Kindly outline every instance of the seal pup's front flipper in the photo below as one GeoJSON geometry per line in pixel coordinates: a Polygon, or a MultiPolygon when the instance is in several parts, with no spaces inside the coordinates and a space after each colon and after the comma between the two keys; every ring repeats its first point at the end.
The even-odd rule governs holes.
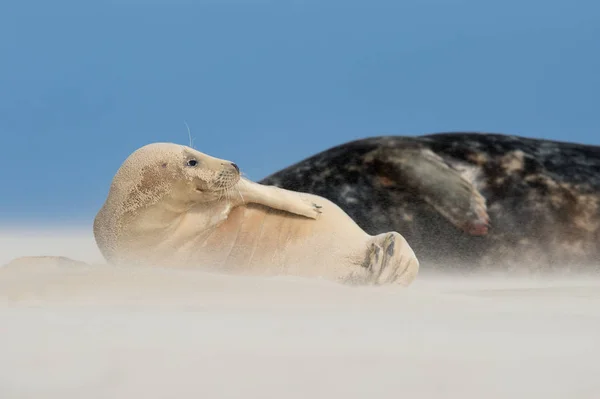
{"type": "Polygon", "coordinates": [[[365,155],[364,161],[373,167],[382,185],[389,188],[400,187],[407,189],[426,202],[458,228],[471,235],[484,235],[488,233],[489,221],[485,198],[470,180],[429,149],[421,148],[410,149],[402,148],[379,148],[365,155]]]}
{"type": "Polygon", "coordinates": [[[242,204],[256,203],[271,208],[314,219],[316,219],[322,211],[320,205],[314,203],[302,193],[291,191],[274,186],[264,185],[242,178],[236,185],[236,189],[242,204]]]}

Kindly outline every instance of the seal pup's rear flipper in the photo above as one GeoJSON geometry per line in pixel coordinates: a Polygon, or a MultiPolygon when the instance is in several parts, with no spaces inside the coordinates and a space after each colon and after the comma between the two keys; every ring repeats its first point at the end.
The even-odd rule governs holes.
{"type": "Polygon", "coordinates": [[[388,188],[401,187],[406,189],[426,202],[458,228],[471,235],[486,235],[488,230],[489,220],[485,199],[470,180],[430,150],[422,148],[409,149],[403,148],[380,148],[365,155],[364,161],[374,167],[381,184],[388,188]]]}

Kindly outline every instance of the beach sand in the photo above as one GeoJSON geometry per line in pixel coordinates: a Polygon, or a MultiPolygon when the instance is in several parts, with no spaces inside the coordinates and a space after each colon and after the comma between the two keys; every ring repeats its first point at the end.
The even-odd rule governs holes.
{"type": "Polygon", "coordinates": [[[0,399],[25,398],[327,398],[600,398],[600,280],[596,278],[521,278],[478,276],[465,277],[437,275],[424,271],[411,287],[349,287],[326,281],[285,277],[259,278],[167,269],[116,268],[104,265],[89,230],[0,231],[0,265],[22,255],[60,255],[87,262],[92,265],[15,264],[0,269],[0,399]]]}

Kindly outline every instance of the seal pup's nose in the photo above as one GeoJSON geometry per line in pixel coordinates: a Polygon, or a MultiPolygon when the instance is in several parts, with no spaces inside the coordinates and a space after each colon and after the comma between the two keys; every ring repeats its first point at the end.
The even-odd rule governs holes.
{"type": "Polygon", "coordinates": [[[232,161],[231,165],[235,168],[238,173],[240,172],[240,170],[238,166],[234,163],[232,161]]]}

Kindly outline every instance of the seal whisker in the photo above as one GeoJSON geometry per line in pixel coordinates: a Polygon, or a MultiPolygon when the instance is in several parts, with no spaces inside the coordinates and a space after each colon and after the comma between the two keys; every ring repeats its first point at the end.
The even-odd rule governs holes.
{"type": "Polygon", "coordinates": [[[240,189],[236,187],[236,189],[238,193],[241,198],[243,203],[245,203],[245,200],[240,190],[238,190],[240,189]]]}
{"type": "Polygon", "coordinates": [[[194,148],[193,145],[193,140],[191,134],[191,132],[189,126],[185,120],[184,123],[186,126],[188,134],[189,142],[189,147],[194,148]]]}

